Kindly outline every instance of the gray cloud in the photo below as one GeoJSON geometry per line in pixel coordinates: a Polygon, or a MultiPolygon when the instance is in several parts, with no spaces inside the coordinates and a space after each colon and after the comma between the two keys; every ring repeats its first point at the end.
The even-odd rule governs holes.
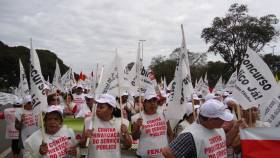
{"type": "MultiPolygon", "coordinates": [[[[119,48],[119,52],[127,63],[136,60],[137,43],[139,39],[145,39],[144,48],[144,59],[147,66],[150,62],[151,58],[157,55],[169,55],[173,49],[180,46],[181,40],[180,24],[184,24],[187,46],[191,51],[202,52],[207,51],[207,46],[200,37],[202,29],[211,25],[213,18],[217,16],[224,16],[227,10],[232,3],[237,2],[248,4],[250,14],[256,16],[260,16],[272,13],[280,17],[280,12],[277,6],[280,4],[277,0],[204,0],[144,0],[140,1],[132,0],[121,0],[117,1],[109,0],[84,0],[80,1],[72,0],[31,0],[27,1],[21,0],[4,0],[0,2],[0,40],[11,45],[24,45],[29,47],[29,38],[32,37],[36,48],[47,49],[56,52],[58,56],[64,60],[66,64],[71,65],[77,71],[89,69],[98,63],[107,65],[113,58],[115,48],[119,48]]],[[[276,42],[276,51],[280,48],[276,42]]],[[[211,59],[217,59],[217,57],[210,56],[211,59]]],[[[265,49],[270,51],[269,47],[265,49]]]]}

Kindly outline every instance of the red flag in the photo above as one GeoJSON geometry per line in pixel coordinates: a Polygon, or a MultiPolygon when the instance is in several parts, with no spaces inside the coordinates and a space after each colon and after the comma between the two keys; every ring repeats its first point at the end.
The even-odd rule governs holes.
{"type": "Polygon", "coordinates": [[[280,137],[279,132],[280,134],[280,128],[250,128],[246,129],[240,130],[241,143],[242,149],[242,157],[245,158],[262,158],[266,157],[273,158],[279,158],[280,156],[280,137]]]}
{"type": "Polygon", "coordinates": [[[85,81],[84,80],[86,79],[86,75],[81,72],[83,71],[81,71],[79,76],[79,80],[85,81]]]}

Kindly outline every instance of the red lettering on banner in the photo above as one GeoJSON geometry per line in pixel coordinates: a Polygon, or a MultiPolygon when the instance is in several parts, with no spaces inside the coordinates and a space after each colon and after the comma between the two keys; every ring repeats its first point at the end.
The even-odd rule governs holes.
{"type": "Polygon", "coordinates": [[[156,155],[161,153],[162,151],[161,147],[160,149],[151,149],[147,150],[147,154],[150,155],[156,155]]]}
{"type": "Polygon", "coordinates": [[[48,154],[50,158],[52,158],[65,157],[67,154],[67,148],[69,144],[68,137],[64,136],[63,137],[59,137],[58,139],[53,140],[53,141],[48,143],[48,154]]]}
{"type": "Polygon", "coordinates": [[[149,135],[154,137],[158,136],[165,135],[165,134],[167,130],[167,126],[165,120],[163,120],[159,117],[156,118],[152,120],[147,121],[146,124],[143,125],[144,130],[146,134],[150,134],[149,135]]]}
{"type": "Polygon", "coordinates": [[[37,126],[38,124],[38,115],[35,115],[35,116],[31,114],[24,114],[23,124],[28,127],[33,126],[37,126]]]}
{"type": "Polygon", "coordinates": [[[117,145],[119,145],[120,141],[120,134],[121,133],[117,132],[116,128],[98,128],[96,132],[93,132],[92,141],[91,139],[92,144],[96,144],[95,145],[96,150],[113,150],[117,149],[117,145]]]}
{"type": "Polygon", "coordinates": [[[219,135],[215,135],[217,136],[214,136],[208,139],[209,143],[210,143],[210,147],[208,147],[204,149],[204,153],[210,157],[208,158],[215,158],[226,157],[227,153],[226,148],[226,141],[222,139],[223,138],[219,135]]]}

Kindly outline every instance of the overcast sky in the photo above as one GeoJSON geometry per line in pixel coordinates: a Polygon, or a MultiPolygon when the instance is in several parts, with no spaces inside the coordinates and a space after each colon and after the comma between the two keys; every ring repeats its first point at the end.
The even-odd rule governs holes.
{"type": "MultiPolygon", "coordinates": [[[[74,68],[75,71],[87,71],[97,64],[106,65],[113,59],[115,48],[118,48],[121,55],[127,63],[135,60],[138,40],[144,38],[144,61],[147,66],[150,62],[151,58],[158,55],[164,55],[168,56],[175,48],[180,46],[181,40],[180,24],[184,25],[187,46],[190,51],[199,52],[204,52],[208,49],[204,41],[200,38],[202,29],[210,26],[214,17],[225,15],[230,5],[236,2],[248,5],[250,15],[257,16],[263,16],[271,13],[280,18],[279,0],[182,0],[76,0],[0,0],[0,40],[11,46],[21,45],[29,47],[29,38],[33,38],[33,46],[37,49],[47,49],[54,52],[68,65],[74,68]]],[[[280,47],[279,43],[272,43],[272,45],[276,45],[275,52],[279,52],[280,47]]],[[[209,56],[210,59],[217,60],[217,57],[209,56]]],[[[267,47],[266,50],[271,52],[271,48],[267,47]]],[[[277,28],[280,28],[278,23],[277,28]]]]}

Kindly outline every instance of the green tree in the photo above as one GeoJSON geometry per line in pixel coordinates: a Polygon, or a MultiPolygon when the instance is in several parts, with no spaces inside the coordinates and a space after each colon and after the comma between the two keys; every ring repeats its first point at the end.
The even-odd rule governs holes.
{"type": "Polygon", "coordinates": [[[259,18],[248,15],[248,9],[246,5],[239,5],[236,3],[231,5],[225,17],[215,17],[211,27],[203,29],[201,36],[205,41],[206,43],[210,45],[208,52],[213,52],[220,55],[230,66],[232,72],[235,68],[239,68],[244,55],[249,47],[258,52],[263,49],[264,46],[274,38],[279,37],[279,32],[275,29],[274,25],[278,23],[279,21],[275,15],[271,14],[263,16],[259,18]]]}

